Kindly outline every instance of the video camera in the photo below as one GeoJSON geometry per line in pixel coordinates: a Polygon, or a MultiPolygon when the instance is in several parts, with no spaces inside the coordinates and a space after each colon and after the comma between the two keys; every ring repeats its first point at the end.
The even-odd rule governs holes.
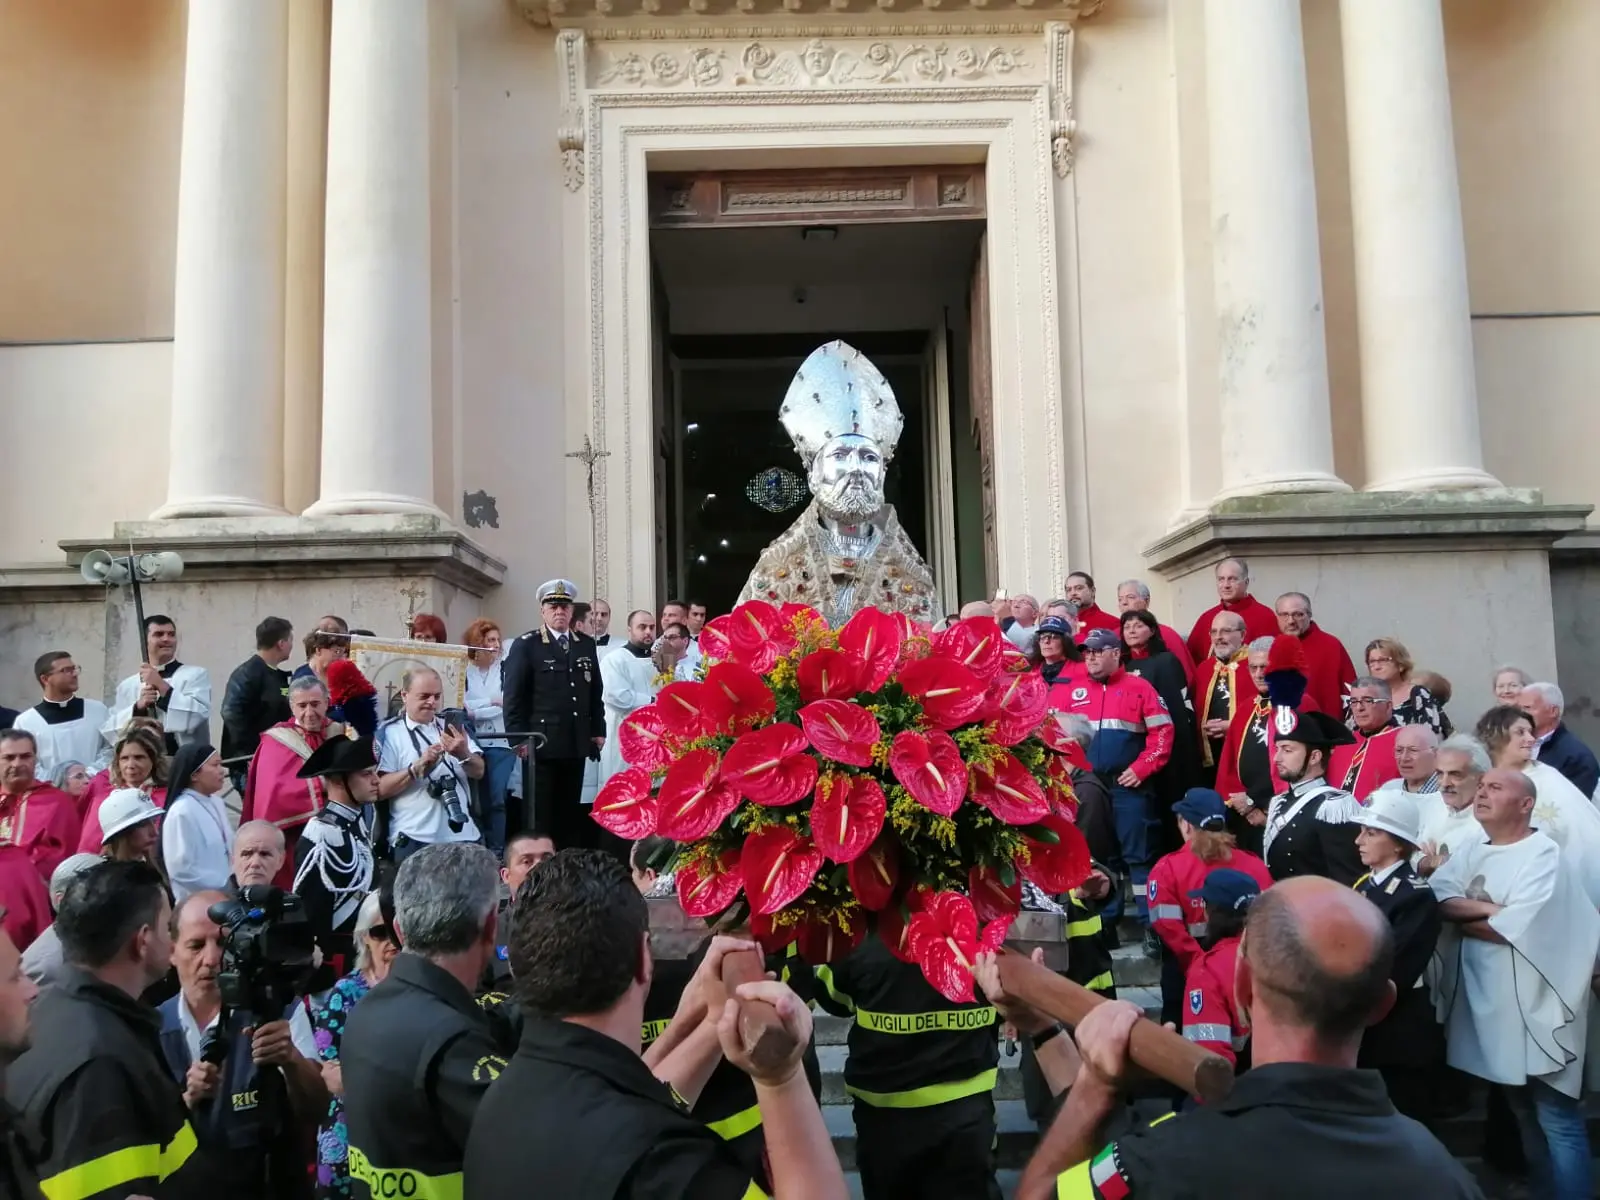
{"type": "Polygon", "coordinates": [[[279,1019],[294,1000],[308,992],[315,973],[315,935],[300,898],[270,885],[252,885],[241,889],[238,898],[217,902],[208,909],[208,917],[221,928],[223,959],[218,983],[224,1008],[243,1012],[264,1023],[279,1019]]]}

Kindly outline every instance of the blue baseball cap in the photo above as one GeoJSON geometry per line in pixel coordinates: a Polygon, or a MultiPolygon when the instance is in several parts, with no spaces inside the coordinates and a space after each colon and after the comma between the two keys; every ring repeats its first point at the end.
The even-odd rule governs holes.
{"type": "Polygon", "coordinates": [[[1226,828],[1226,808],[1219,793],[1209,788],[1196,787],[1188,789],[1181,799],[1173,805],[1173,812],[1193,826],[1203,829],[1221,831],[1226,828]]]}
{"type": "Polygon", "coordinates": [[[1237,911],[1245,909],[1262,890],[1258,882],[1250,876],[1240,871],[1227,868],[1218,868],[1207,876],[1202,887],[1189,893],[1190,897],[1203,899],[1206,904],[1220,909],[1237,911]]]}
{"type": "Polygon", "coordinates": [[[1067,621],[1060,617],[1054,616],[1049,616],[1040,621],[1036,627],[1036,634],[1053,634],[1066,638],[1071,638],[1073,630],[1067,621]]]}
{"type": "Polygon", "coordinates": [[[1099,628],[1091,631],[1086,637],[1082,645],[1085,651],[1103,651],[1121,647],[1121,640],[1119,634],[1108,629],[1099,628]]]}

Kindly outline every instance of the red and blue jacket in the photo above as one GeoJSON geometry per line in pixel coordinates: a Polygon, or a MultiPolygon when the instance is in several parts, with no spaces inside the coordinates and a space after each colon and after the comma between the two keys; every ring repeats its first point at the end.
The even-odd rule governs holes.
{"type": "Polygon", "coordinates": [[[1119,668],[1103,682],[1086,675],[1073,679],[1067,688],[1052,688],[1051,707],[1085,717],[1095,732],[1086,751],[1095,773],[1114,779],[1131,766],[1141,785],[1166,764],[1172,752],[1175,733],[1172,718],[1161,698],[1150,683],[1119,668]]]}

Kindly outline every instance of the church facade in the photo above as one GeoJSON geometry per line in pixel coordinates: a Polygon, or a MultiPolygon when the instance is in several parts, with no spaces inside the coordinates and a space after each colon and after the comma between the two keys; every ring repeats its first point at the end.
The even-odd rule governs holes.
{"type": "Polygon", "coordinates": [[[950,608],[997,588],[1054,596],[1069,569],[1150,582],[1161,618],[1183,628],[1212,600],[1211,567],[1226,554],[1248,558],[1262,599],[1295,587],[1352,649],[1387,634],[1453,681],[1460,713],[1486,707],[1492,667],[1507,661],[1562,683],[1582,730],[1600,660],[1600,539],[1590,447],[1600,440],[1600,184],[1587,117],[1600,109],[1600,8],[1586,0],[678,0],[23,0],[0,9],[0,143],[13,170],[0,195],[0,415],[10,453],[0,545],[0,701],[31,699],[28,665],[43,649],[74,649],[93,695],[132,669],[135,639],[125,598],[79,577],[88,550],[173,549],[186,560],[182,581],[151,586],[144,603],[178,619],[186,658],[222,672],[251,652],[245,630],[270,612],[308,626],[324,611],[391,635],[414,610],[441,613],[453,635],[484,614],[518,632],[535,621],[537,582],[563,574],[622,613],[691,591],[719,606],[802,501],[776,415],[794,364],[827,337],[846,337],[884,370],[908,415],[890,499],[950,608]]]}

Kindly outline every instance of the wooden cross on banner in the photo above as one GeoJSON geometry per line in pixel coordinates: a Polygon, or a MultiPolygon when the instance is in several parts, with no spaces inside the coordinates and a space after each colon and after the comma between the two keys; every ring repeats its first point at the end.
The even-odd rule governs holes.
{"type": "Polygon", "coordinates": [[[598,568],[598,522],[595,487],[596,464],[599,460],[610,456],[610,452],[596,448],[586,433],[580,450],[567,453],[565,457],[583,462],[586,467],[586,493],[590,512],[592,557],[591,566],[591,578],[596,589],[601,586],[598,568]]]}

